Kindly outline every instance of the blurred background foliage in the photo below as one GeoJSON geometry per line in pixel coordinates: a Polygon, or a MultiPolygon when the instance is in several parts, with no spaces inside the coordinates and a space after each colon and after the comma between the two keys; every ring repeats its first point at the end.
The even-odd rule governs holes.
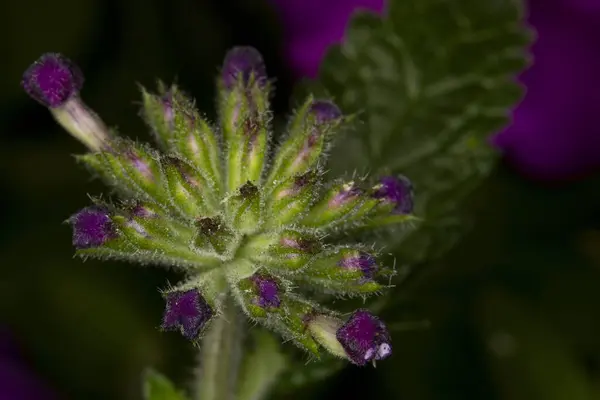
{"type": "MultiPolygon", "coordinates": [[[[156,79],[176,81],[195,97],[199,108],[213,116],[214,78],[226,49],[238,44],[253,45],[264,54],[270,75],[277,77],[276,114],[286,116],[295,81],[283,58],[282,29],[270,4],[256,0],[220,1],[198,0],[55,0],[51,3],[35,0],[0,2],[0,52],[3,56],[0,97],[0,195],[1,322],[31,374],[60,399],[141,399],[141,373],[147,365],[157,368],[181,386],[190,380],[195,356],[192,347],[178,336],[157,332],[163,305],[157,289],[178,278],[173,272],[150,268],[134,268],[124,263],[73,260],[69,227],[61,222],[88,202],[86,193],[98,194],[105,190],[69,157],[84,149],[56,126],[49,113],[22,93],[19,84],[22,71],[44,51],[63,52],[78,63],[88,79],[83,94],[88,104],[124,135],[146,139],[146,130],[138,114],[138,83],[152,87],[156,79]]],[[[600,175],[557,185],[529,182],[501,163],[456,213],[468,213],[471,229],[467,236],[442,259],[415,267],[415,271],[394,290],[383,316],[393,329],[395,356],[373,369],[348,368],[333,377],[290,391],[282,387],[277,398],[356,398],[365,397],[416,399],[592,399],[600,397],[600,175]],[[430,322],[429,329],[402,329],[403,324],[424,319],[430,322]]],[[[11,376],[10,366],[0,369],[0,399],[19,400],[1,392],[11,376]]]]}

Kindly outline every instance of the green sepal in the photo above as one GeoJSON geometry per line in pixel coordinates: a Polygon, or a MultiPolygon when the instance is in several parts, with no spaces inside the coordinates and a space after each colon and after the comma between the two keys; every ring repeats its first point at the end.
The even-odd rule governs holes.
{"type": "Polygon", "coordinates": [[[261,179],[268,151],[271,114],[269,102],[270,92],[270,85],[267,81],[265,88],[256,84],[251,86],[250,91],[250,96],[254,111],[244,124],[244,134],[247,139],[247,148],[244,154],[245,158],[243,164],[241,182],[248,181],[258,184],[261,179]]]}
{"type": "Polygon", "coordinates": [[[121,206],[125,214],[140,225],[150,236],[166,240],[177,241],[181,243],[190,243],[195,231],[190,228],[188,224],[172,217],[161,208],[150,204],[135,201],[131,202],[124,202],[121,206]]]}
{"type": "Polygon", "coordinates": [[[210,182],[216,192],[219,194],[223,192],[223,183],[222,162],[220,156],[220,148],[216,133],[207,121],[196,110],[191,101],[179,95],[174,105],[174,137],[173,146],[176,152],[184,158],[198,170],[202,172],[210,182]]]}
{"type": "Polygon", "coordinates": [[[339,341],[337,339],[336,334],[338,329],[343,325],[343,321],[335,317],[327,315],[313,315],[307,323],[307,328],[313,339],[329,352],[331,354],[337,357],[343,358],[347,358],[346,352],[339,341]]]}
{"type": "Polygon", "coordinates": [[[229,211],[231,218],[230,222],[232,226],[244,234],[250,234],[261,228],[261,198],[259,190],[255,185],[248,181],[237,190],[235,195],[227,200],[226,206],[229,211]]]}
{"type": "Polygon", "coordinates": [[[101,247],[82,249],[76,250],[76,255],[85,260],[91,258],[105,261],[110,260],[129,262],[141,266],[161,266],[167,268],[181,269],[185,271],[211,269],[219,265],[210,255],[196,255],[193,259],[187,258],[182,258],[180,255],[173,257],[166,255],[159,251],[136,249],[133,245],[116,248],[113,245],[109,244],[101,247]]]}
{"type": "Polygon", "coordinates": [[[368,252],[364,249],[360,247],[353,247],[345,246],[327,250],[315,257],[302,274],[294,277],[297,282],[318,287],[326,293],[338,295],[365,295],[376,294],[388,286],[377,281],[377,279],[389,278],[394,275],[394,271],[390,269],[384,268],[376,261],[375,255],[368,252]],[[358,259],[362,255],[369,258],[375,263],[370,267],[372,272],[366,273],[359,267],[353,268],[342,265],[344,259],[357,257],[358,259]]]}
{"type": "Polygon", "coordinates": [[[181,159],[173,157],[165,157],[161,159],[167,183],[167,187],[174,206],[189,220],[194,220],[202,216],[211,215],[215,213],[217,200],[214,197],[214,188],[204,176],[192,166],[185,161],[181,159]]]}
{"type": "Polygon", "coordinates": [[[152,149],[145,145],[138,144],[129,140],[120,140],[114,144],[114,150],[81,155],[76,158],[97,173],[110,185],[121,192],[134,194],[134,197],[151,201],[169,210],[170,200],[165,184],[163,172],[159,160],[158,154],[152,149]]]}
{"type": "Polygon", "coordinates": [[[177,390],[173,383],[168,378],[152,369],[147,369],[144,374],[143,379],[143,395],[145,400],[187,400],[187,398],[182,391],[177,390]]]}
{"type": "Polygon", "coordinates": [[[309,207],[313,203],[319,179],[319,175],[317,171],[310,170],[310,171],[290,178],[275,187],[271,193],[268,200],[267,207],[269,211],[268,219],[265,224],[270,227],[275,227],[289,224],[297,220],[309,207]]]}
{"type": "Polygon", "coordinates": [[[264,185],[269,189],[276,187],[280,182],[284,181],[293,176],[302,174],[318,165],[319,161],[325,153],[330,140],[329,136],[339,124],[342,120],[337,120],[326,123],[317,124],[314,114],[310,112],[314,100],[311,95],[295,113],[288,128],[288,133],[287,137],[280,145],[269,176],[264,185]]]}
{"type": "Polygon", "coordinates": [[[220,120],[225,143],[227,178],[227,189],[232,192],[241,186],[243,182],[248,181],[258,184],[260,180],[264,166],[267,146],[269,141],[269,124],[271,117],[269,106],[270,85],[268,83],[263,88],[252,73],[248,82],[244,82],[244,77],[239,76],[237,84],[231,89],[225,88],[221,82],[219,86],[220,108],[220,120]]]}
{"type": "Polygon", "coordinates": [[[150,197],[162,204],[169,202],[169,197],[165,189],[164,175],[159,160],[159,154],[148,146],[135,143],[136,142],[127,141],[120,146],[118,158],[123,168],[129,177],[150,197]]]}
{"type": "Polygon", "coordinates": [[[243,242],[238,251],[237,255],[242,258],[245,258],[259,262],[262,262],[269,257],[269,249],[274,246],[279,242],[280,238],[279,232],[273,231],[269,231],[260,233],[247,236],[243,239],[243,242]]]}
{"type": "Polygon", "coordinates": [[[411,228],[423,220],[420,218],[412,214],[386,214],[381,213],[384,215],[379,215],[377,214],[373,216],[367,221],[365,221],[364,225],[364,229],[373,229],[382,228],[390,226],[406,224],[410,224],[411,228]]]}
{"type": "Polygon", "coordinates": [[[149,196],[141,190],[141,188],[132,181],[122,168],[118,160],[112,153],[104,152],[97,152],[93,153],[87,153],[75,156],[76,160],[81,163],[93,174],[100,178],[106,184],[117,193],[124,197],[141,197],[148,201],[149,196]]]}
{"type": "Polygon", "coordinates": [[[359,268],[346,268],[340,265],[344,258],[355,257],[359,257],[361,253],[365,253],[374,258],[375,260],[375,256],[366,252],[361,248],[356,248],[344,246],[328,250],[318,255],[304,272],[305,277],[324,279],[330,279],[333,281],[338,281],[344,283],[349,283],[364,277],[363,271],[359,268]]]}
{"type": "Polygon", "coordinates": [[[321,288],[321,292],[326,294],[347,297],[363,296],[364,297],[381,293],[381,291],[388,287],[377,281],[370,279],[359,278],[349,282],[343,282],[332,279],[324,278],[308,278],[303,277],[297,279],[298,283],[309,284],[321,288]]]}
{"type": "Polygon", "coordinates": [[[284,337],[289,339],[299,347],[305,350],[318,359],[320,356],[318,343],[312,337],[307,328],[307,322],[316,311],[317,307],[313,304],[301,298],[288,294],[281,299],[285,305],[285,312],[277,321],[276,325],[282,332],[284,337]]]}
{"type": "Polygon", "coordinates": [[[320,201],[311,208],[307,215],[304,216],[300,222],[304,226],[315,228],[324,228],[338,221],[342,221],[354,211],[362,202],[362,198],[360,194],[360,189],[354,181],[349,182],[336,182],[326,193],[320,201]]]}
{"type": "Polygon", "coordinates": [[[145,250],[150,254],[154,254],[175,259],[179,259],[183,263],[189,263],[201,269],[211,268],[219,265],[222,261],[221,257],[217,254],[206,251],[202,252],[192,249],[188,243],[176,241],[163,236],[154,236],[150,233],[136,220],[128,216],[120,215],[116,215],[111,218],[122,240],[127,242],[127,246],[114,247],[112,240],[101,247],[107,247],[122,251],[132,251],[145,250]]]}
{"type": "Polygon", "coordinates": [[[147,91],[144,87],[140,86],[142,97],[142,117],[149,126],[154,138],[161,148],[167,151],[171,150],[170,144],[173,137],[173,123],[171,109],[172,99],[177,95],[176,92],[169,91],[162,82],[158,81],[158,94],[154,94],[147,91]]]}
{"type": "Polygon", "coordinates": [[[267,253],[264,253],[255,255],[256,261],[263,262],[268,268],[277,270],[283,272],[294,272],[305,266],[321,251],[323,246],[320,240],[316,236],[298,231],[287,229],[280,234],[278,241],[270,246],[267,253]]]}
{"type": "Polygon", "coordinates": [[[169,153],[175,152],[184,158],[207,176],[215,190],[220,191],[222,187],[221,161],[219,156],[220,150],[215,132],[204,118],[200,116],[194,106],[194,102],[185,95],[177,86],[173,85],[167,90],[163,84],[159,82],[159,95],[150,94],[142,87],[143,105],[143,114],[162,149],[169,153]]]}

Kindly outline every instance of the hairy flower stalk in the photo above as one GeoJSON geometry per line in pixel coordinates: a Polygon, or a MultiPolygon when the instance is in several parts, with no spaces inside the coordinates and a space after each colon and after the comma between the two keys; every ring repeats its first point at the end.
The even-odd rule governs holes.
{"type": "MultiPolygon", "coordinates": [[[[99,199],[69,219],[73,229],[73,243],[79,256],[122,259],[142,264],[158,264],[182,269],[188,278],[165,291],[166,308],[162,324],[163,330],[176,330],[197,344],[204,338],[228,336],[210,331],[214,328],[221,331],[240,314],[268,328],[318,358],[322,349],[360,366],[391,355],[391,341],[384,323],[363,309],[347,317],[317,302],[314,298],[379,295],[388,285],[393,270],[380,264],[371,245],[332,242],[333,232],[349,233],[412,220],[412,186],[406,177],[386,176],[369,183],[366,179],[325,181],[325,155],[335,136],[348,123],[339,108],[332,101],[309,98],[292,116],[286,134],[273,150],[269,99],[272,89],[261,56],[254,48],[238,47],[228,53],[218,79],[218,123],[210,123],[194,108],[193,103],[178,87],[159,85],[158,94],[142,90],[144,117],[159,147],[155,148],[111,134],[102,121],[82,103],[79,94],[84,78],[72,63],[58,54],[45,54],[26,71],[22,83],[28,94],[49,108],[58,121],[90,150],[77,159],[108,184],[123,200],[115,205],[99,199]]],[[[224,343],[203,352],[214,358],[205,365],[213,365],[219,357],[235,357],[224,343]]]]}

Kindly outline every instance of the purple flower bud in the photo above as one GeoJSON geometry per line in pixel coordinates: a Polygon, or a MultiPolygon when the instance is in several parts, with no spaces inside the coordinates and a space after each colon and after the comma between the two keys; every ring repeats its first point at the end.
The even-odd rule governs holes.
{"type": "Polygon", "coordinates": [[[23,75],[22,82],[22,86],[28,95],[45,106],[51,108],[56,108],[61,106],[74,96],[78,94],[82,87],[84,79],[80,69],[68,59],[60,54],[54,53],[47,53],[42,56],[27,69],[23,75]]]}
{"type": "Polygon", "coordinates": [[[114,225],[110,217],[109,211],[106,208],[98,206],[92,206],[83,209],[71,217],[68,221],[73,227],[73,245],[78,249],[83,249],[97,247],[101,246],[109,240],[116,237],[116,233],[114,225]]]}
{"type": "Polygon", "coordinates": [[[242,46],[240,47],[235,47],[227,53],[224,61],[221,76],[223,82],[226,88],[231,89],[237,84],[238,80],[241,76],[243,82],[247,84],[253,74],[256,81],[260,86],[265,84],[267,77],[266,70],[262,56],[254,47],[242,46]]]}
{"type": "Polygon", "coordinates": [[[340,207],[351,201],[357,197],[362,194],[363,191],[359,188],[355,186],[353,182],[343,185],[340,191],[331,198],[328,203],[329,208],[332,209],[340,207]]]}
{"type": "Polygon", "coordinates": [[[203,327],[213,315],[212,309],[197,289],[193,289],[185,291],[178,291],[167,293],[165,297],[166,301],[166,306],[161,327],[164,330],[174,331],[179,330],[184,337],[190,340],[195,339],[200,333],[203,327]]]}
{"type": "Polygon", "coordinates": [[[309,111],[313,116],[314,114],[315,119],[318,124],[328,123],[336,120],[342,117],[342,113],[340,109],[333,102],[325,100],[316,100],[311,104],[309,111]]]}
{"type": "Polygon", "coordinates": [[[413,210],[413,189],[412,184],[409,179],[403,176],[393,177],[395,176],[388,176],[380,179],[380,183],[375,186],[373,195],[375,198],[382,199],[387,202],[395,204],[394,213],[401,214],[410,214],[413,210]]]}
{"type": "Polygon", "coordinates": [[[280,306],[281,301],[279,295],[279,287],[276,281],[271,278],[265,276],[259,275],[254,275],[251,279],[254,284],[257,291],[257,295],[256,304],[263,308],[276,308],[280,306]]]}
{"type": "Polygon", "coordinates": [[[391,355],[392,350],[391,343],[391,338],[386,326],[380,319],[373,315],[368,310],[360,309],[354,312],[347,322],[340,327],[336,333],[336,337],[344,349],[351,362],[357,365],[362,366],[373,360],[381,360],[386,358],[391,355]]]}
{"type": "Polygon", "coordinates": [[[376,260],[373,256],[365,252],[353,250],[344,253],[341,259],[338,263],[338,266],[349,269],[356,270],[361,270],[366,278],[371,278],[376,271],[378,267],[376,260]]]}

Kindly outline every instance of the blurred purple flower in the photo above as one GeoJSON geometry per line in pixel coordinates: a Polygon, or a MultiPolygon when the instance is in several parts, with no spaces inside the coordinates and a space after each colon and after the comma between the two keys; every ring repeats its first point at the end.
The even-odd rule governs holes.
{"type": "Polygon", "coordinates": [[[58,398],[28,367],[22,358],[20,358],[15,344],[11,339],[10,335],[5,330],[0,330],[0,399],[13,400],[54,400],[58,398]]]}
{"type": "Polygon", "coordinates": [[[275,6],[281,18],[284,29],[285,53],[290,67],[297,76],[316,77],[320,63],[330,45],[341,41],[350,16],[358,9],[362,9],[382,12],[384,8],[384,0],[330,0],[325,2],[320,0],[270,0],[275,6]]]}
{"type": "MultiPolygon", "coordinates": [[[[537,32],[538,39],[531,49],[536,63],[519,78],[527,87],[527,95],[515,110],[513,124],[492,138],[492,143],[502,151],[510,162],[526,175],[536,179],[557,180],[572,178],[588,173],[600,166],[600,90],[595,89],[600,85],[600,0],[530,0],[528,21],[537,32]]],[[[362,8],[382,13],[385,6],[384,0],[330,0],[325,7],[323,2],[315,0],[271,0],[279,12],[285,31],[285,50],[289,65],[298,77],[315,77],[327,47],[341,40],[349,18],[354,11],[362,8]]]]}
{"type": "Polygon", "coordinates": [[[600,167],[600,89],[600,51],[600,2],[596,0],[530,0],[529,22],[537,30],[538,40],[533,46],[534,65],[520,76],[527,89],[527,95],[513,113],[513,124],[494,138],[493,143],[503,150],[508,160],[526,175],[545,180],[573,178],[600,167]]]}

